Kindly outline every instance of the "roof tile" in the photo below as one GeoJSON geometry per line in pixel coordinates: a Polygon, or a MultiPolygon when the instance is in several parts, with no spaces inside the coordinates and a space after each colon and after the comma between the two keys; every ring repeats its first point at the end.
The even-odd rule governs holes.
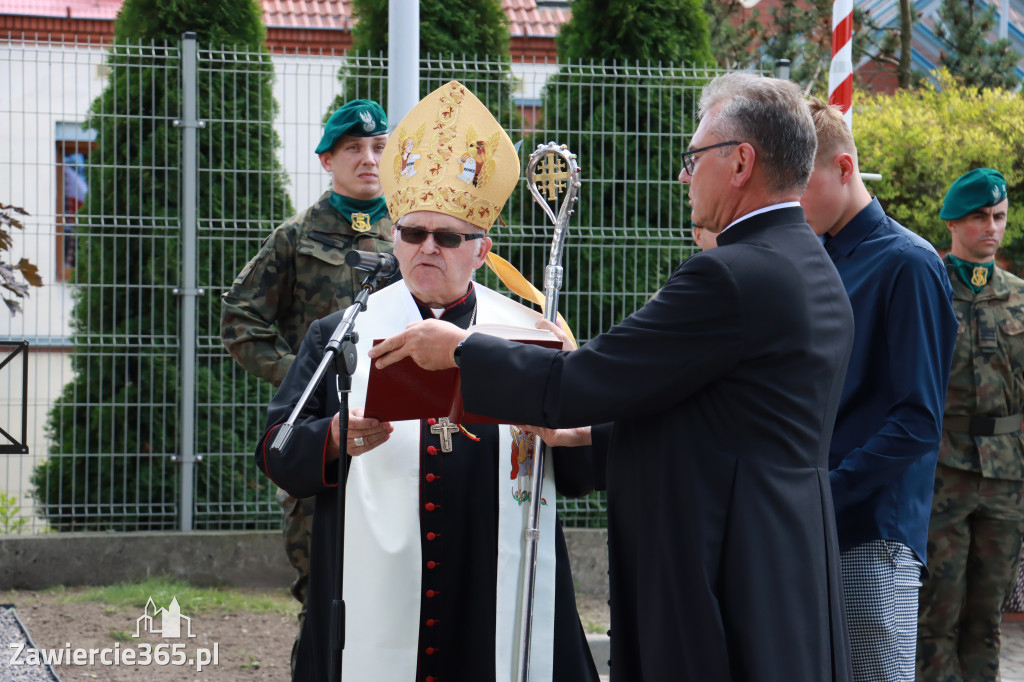
{"type": "Polygon", "coordinates": [[[562,24],[568,21],[571,12],[565,9],[538,7],[536,0],[502,0],[502,6],[509,18],[511,36],[545,37],[554,38],[562,24]]]}
{"type": "MultiPolygon", "coordinates": [[[[349,30],[354,25],[351,16],[351,0],[261,0],[265,24],[271,28],[291,28],[349,30]]],[[[114,20],[123,0],[0,0],[0,14],[31,16],[114,20]]],[[[569,19],[569,10],[538,7],[536,0],[502,0],[502,6],[509,18],[511,36],[554,37],[560,26],[569,19]]]]}

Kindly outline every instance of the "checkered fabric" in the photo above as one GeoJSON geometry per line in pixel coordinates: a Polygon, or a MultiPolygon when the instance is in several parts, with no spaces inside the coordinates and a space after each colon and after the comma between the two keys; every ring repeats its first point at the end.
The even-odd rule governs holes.
{"type": "Polygon", "coordinates": [[[1014,588],[1007,604],[1006,611],[1016,613],[1024,613],[1024,548],[1022,548],[1019,563],[1019,567],[1017,579],[1014,588]]]}
{"type": "Polygon", "coordinates": [[[874,540],[841,553],[843,583],[851,645],[855,682],[913,682],[915,675],[918,601],[922,565],[911,550],[901,543],[884,540],[874,540]]]}

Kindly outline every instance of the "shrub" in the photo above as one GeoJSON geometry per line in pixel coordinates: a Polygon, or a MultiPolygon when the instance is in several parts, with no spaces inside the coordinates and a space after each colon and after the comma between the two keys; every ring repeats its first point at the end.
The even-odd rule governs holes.
{"type": "Polygon", "coordinates": [[[930,241],[939,248],[949,248],[950,232],[939,216],[944,196],[953,180],[973,168],[990,167],[999,170],[1007,178],[1010,209],[1005,242],[1011,254],[1018,249],[1011,242],[1024,231],[1024,215],[1012,208],[1024,206],[1024,99],[1020,94],[997,88],[982,90],[965,86],[944,70],[936,73],[938,85],[926,84],[922,89],[868,97],[855,102],[853,129],[857,141],[861,171],[881,173],[882,181],[869,183],[869,189],[893,218],[930,241]]]}

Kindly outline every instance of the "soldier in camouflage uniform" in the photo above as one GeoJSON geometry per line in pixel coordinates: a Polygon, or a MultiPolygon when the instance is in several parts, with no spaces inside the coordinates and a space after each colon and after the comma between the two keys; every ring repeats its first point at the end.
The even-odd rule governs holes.
{"type": "Polygon", "coordinates": [[[1024,281],[996,266],[993,258],[1005,232],[1008,204],[1005,178],[993,169],[975,169],[956,180],[947,193],[940,216],[952,232],[952,250],[946,258],[954,293],[954,307],[960,325],[952,364],[935,485],[927,553],[932,575],[921,590],[917,657],[918,681],[962,681],[979,682],[999,680],[1000,613],[1015,580],[1024,529],[1024,437],[1021,418],[1024,411],[1024,281]]]}
{"type": "MultiPolygon", "coordinates": [[[[325,171],[332,175],[331,188],[312,206],[276,228],[223,296],[221,328],[223,344],[246,371],[280,386],[312,322],[350,305],[365,275],[345,264],[344,257],[348,250],[391,251],[391,226],[379,178],[379,159],[388,139],[386,114],[377,103],[366,100],[352,100],[337,110],[328,121],[316,152],[325,171]]],[[[303,605],[299,616],[300,627],[306,611],[306,589],[309,571],[309,551],[314,499],[298,500],[279,489],[277,499],[284,511],[284,533],[286,553],[299,574],[292,586],[292,593],[303,605]]]]}

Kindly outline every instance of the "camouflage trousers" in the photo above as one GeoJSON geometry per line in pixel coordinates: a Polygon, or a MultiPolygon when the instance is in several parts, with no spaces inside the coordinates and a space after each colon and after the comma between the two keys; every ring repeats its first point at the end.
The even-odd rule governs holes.
{"type": "Polygon", "coordinates": [[[302,605],[298,617],[299,628],[293,646],[291,656],[291,668],[294,673],[295,664],[303,625],[307,611],[306,598],[310,567],[310,547],[315,501],[315,497],[300,499],[294,498],[282,489],[278,489],[277,500],[284,512],[283,527],[283,534],[286,553],[290,562],[299,574],[291,587],[292,594],[302,605]]]}
{"type": "Polygon", "coordinates": [[[1003,607],[1015,584],[1024,528],[1024,482],[983,478],[980,473],[955,469],[938,464],[927,550],[927,564],[931,574],[920,592],[917,657],[917,681],[922,682],[996,682],[999,678],[1000,623],[1003,607]]]}

